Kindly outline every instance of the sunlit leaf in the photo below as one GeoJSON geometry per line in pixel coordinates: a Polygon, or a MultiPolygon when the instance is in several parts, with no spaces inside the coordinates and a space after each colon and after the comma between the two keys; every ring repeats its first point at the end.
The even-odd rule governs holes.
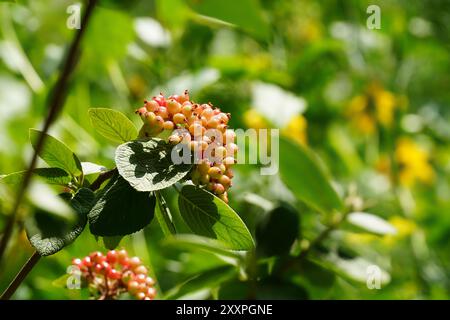
{"type": "Polygon", "coordinates": [[[317,163],[317,159],[313,155],[310,150],[285,138],[280,137],[280,174],[283,181],[296,196],[296,197],[315,209],[324,213],[330,213],[336,210],[341,212],[344,207],[342,201],[317,163]]]}
{"type": "Polygon", "coordinates": [[[186,176],[192,165],[184,164],[174,165],[171,159],[171,151],[172,147],[163,140],[154,138],[147,141],[131,141],[121,145],[117,148],[115,159],[118,171],[123,178],[129,182],[132,187],[139,191],[154,191],[166,188],[170,186],[186,176]]]}
{"type": "Polygon", "coordinates": [[[93,127],[102,135],[106,138],[112,141],[121,143],[125,142],[130,141],[136,138],[138,134],[137,130],[133,123],[122,113],[116,110],[105,108],[89,108],[89,114],[93,127]]]}
{"type": "Polygon", "coordinates": [[[223,241],[230,249],[241,250],[249,250],[255,245],[250,233],[243,221],[235,211],[224,202],[209,192],[191,185],[185,185],[179,194],[178,203],[181,215],[186,223],[192,230],[195,234],[223,241]]]}
{"type": "MultiPolygon", "coordinates": [[[[60,168],[71,174],[75,176],[79,176],[82,172],[81,164],[78,158],[64,143],[49,135],[45,133],[45,138],[43,146],[39,152],[39,156],[50,166],[60,168]]],[[[34,129],[30,129],[30,141],[35,149],[41,131],[34,129]]]]}

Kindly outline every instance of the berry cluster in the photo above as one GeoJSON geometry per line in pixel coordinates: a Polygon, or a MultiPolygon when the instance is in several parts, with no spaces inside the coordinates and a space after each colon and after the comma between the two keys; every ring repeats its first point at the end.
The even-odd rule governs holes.
{"type": "Polygon", "coordinates": [[[154,299],[156,295],[156,291],[154,287],[155,281],[147,275],[148,271],[141,261],[138,257],[129,257],[126,250],[111,250],[105,255],[100,252],[94,252],[82,259],[74,259],[72,264],[79,269],[84,280],[88,283],[89,287],[96,295],[100,295],[100,299],[117,299],[120,294],[127,292],[140,300],[150,300],[154,299]]]}
{"type": "Polygon", "coordinates": [[[227,190],[231,185],[233,173],[230,167],[236,163],[235,157],[239,147],[235,144],[235,132],[227,128],[231,116],[214,107],[211,103],[205,104],[198,104],[190,100],[187,90],[181,95],[172,95],[166,99],[162,94],[154,97],[149,101],[144,101],[144,106],[136,110],[144,123],[140,133],[141,137],[153,137],[167,131],[168,140],[172,145],[185,144],[194,154],[195,164],[190,176],[193,183],[205,187],[224,201],[228,202],[227,190]]]}

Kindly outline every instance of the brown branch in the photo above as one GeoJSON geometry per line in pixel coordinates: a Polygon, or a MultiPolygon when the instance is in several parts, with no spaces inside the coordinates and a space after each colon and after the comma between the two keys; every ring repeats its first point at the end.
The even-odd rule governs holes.
{"type": "Polygon", "coordinates": [[[117,171],[117,169],[114,169],[110,170],[100,174],[95,181],[94,180],[90,186],[91,191],[95,191],[99,189],[103,183],[104,182],[112,177],[117,171]]]}
{"type": "Polygon", "coordinates": [[[32,177],[32,172],[36,164],[38,155],[44,145],[45,135],[63,107],[66,96],[66,92],[69,80],[78,61],[80,44],[93,10],[98,0],[89,0],[88,4],[81,23],[81,27],[77,32],[72,42],[67,55],[64,61],[60,75],[57,82],[50,95],[48,113],[43,129],[38,138],[33,155],[19,190],[16,196],[12,210],[8,218],[0,243],[0,261],[1,261],[12,234],[16,220],[18,211],[32,177]]]}
{"type": "Polygon", "coordinates": [[[9,300],[26,277],[39,260],[41,257],[37,251],[36,250],[33,254],[25,264],[8,287],[4,292],[0,298],[0,300],[9,300]]]}

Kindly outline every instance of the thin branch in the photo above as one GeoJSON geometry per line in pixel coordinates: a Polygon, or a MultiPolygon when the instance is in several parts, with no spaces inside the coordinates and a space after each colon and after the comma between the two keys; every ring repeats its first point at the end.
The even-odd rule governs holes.
{"type": "Polygon", "coordinates": [[[99,189],[104,182],[112,177],[117,171],[117,169],[113,169],[111,170],[110,170],[100,174],[94,182],[90,185],[90,189],[93,191],[95,191],[99,189]]]}
{"type": "Polygon", "coordinates": [[[0,263],[12,234],[16,220],[18,211],[32,177],[32,172],[36,164],[38,155],[43,147],[46,134],[63,107],[69,80],[78,61],[80,44],[93,10],[98,0],[89,0],[88,4],[81,23],[81,27],[77,32],[72,42],[65,60],[58,80],[54,87],[50,96],[48,114],[43,129],[39,136],[35,147],[35,151],[33,155],[21,185],[16,196],[13,207],[6,224],[0,244],[0,263]]]}
{"type": "Polygon", "coordinates": [[[22,268],[8,287],[4,292],[0,298],[0,300],[9,300],[26,277],[36,264],[39,260],[41,257],[37,251],[36,250],[33,254],[22,268]]]}

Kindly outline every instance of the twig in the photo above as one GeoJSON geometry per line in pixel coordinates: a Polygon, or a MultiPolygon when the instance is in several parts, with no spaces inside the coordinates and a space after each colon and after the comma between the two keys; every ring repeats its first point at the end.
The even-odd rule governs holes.
{"type": "Polygon", "coordinates": [[[346,218],[350,211],[348,211],[342,215],[339,220],[331,224],[319,234],[316,238],[312,240],[309,246],[304,250],[295,258],[290,260],[280,268],[281,273],[283,273],[294,267],[297,262],[302,261],[306,258],[309,253],[320,244],[323,240],[327,238],[331,232],[335,230],[346,218]]]}
{"type": "Polygon", "coordinates": [[[110,170],[100,174],[94,182],[93,181],[89,188],[93,191],[95,191],[99,189],[103,183],[104,182],[112,177],[117,171],[117,169],[114,169],[110,170]]]}
{"type": "Polygon", "coordinates": [[[89,0],[88,4],[81,23],[81,27],[77,32],[72,42],[65,60],[59,77],[50,97],[49,108],[48,114],[43,128],[38,138],[33,155],[17,195],[11,212],[6,223],[2,238],[0,242],[0,263],[11,237],[16,220],[18,211],[32,177],[32,172],[35,167],[38,155],[43,147],[46,134],[59,113],[62,109],[66,96],[66,91],[70,77],[77,62],[81,40],[87,26],[89,19],[98,0],[89,0]]]}
{"type": "Polygon", "coordinates": [[[8,287],[4,292],[0,298],[0,300],[9,300],[26,277],[39,260],[41,257],[37,251],[36,250],[33,254],[22,268],[8,287]]]}

